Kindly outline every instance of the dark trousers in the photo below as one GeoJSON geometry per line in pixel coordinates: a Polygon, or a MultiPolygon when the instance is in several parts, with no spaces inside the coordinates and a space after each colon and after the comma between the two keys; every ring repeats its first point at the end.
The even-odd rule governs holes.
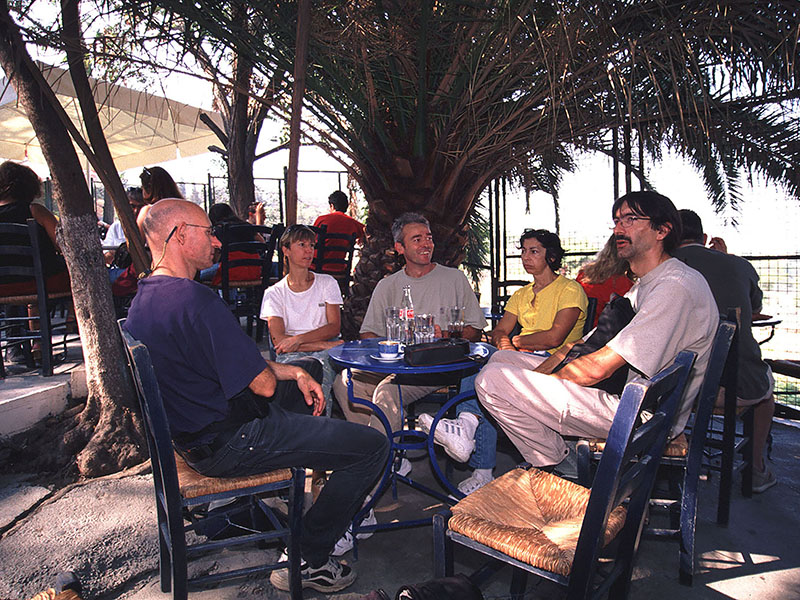
{"type": "MultiPolygon", "coordinates": [[[[389,445],[386,437],[374,429],[340,420],[312,416],[302,394],[293,381],[279,381],[273,398],[268,400],[267,415],[250,421],[241,426],[225,445],[211,456],[190,466],[206,476],[243,476],[281,468],[298,467],[333,471],[317,500],[304,516],[300,546],[303,558],[313,567],[323,566],[334,545],[343,534],[386,464],[389,445]]],[[[306,359],[292,363],[304,368],[319,382],[322,377],[322,367],[317,359],[306,359]]]]}

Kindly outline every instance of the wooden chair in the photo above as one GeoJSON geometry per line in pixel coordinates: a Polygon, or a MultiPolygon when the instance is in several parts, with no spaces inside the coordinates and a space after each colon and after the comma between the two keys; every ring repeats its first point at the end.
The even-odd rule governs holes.
{"type": "Polygon", "coordinates": [[[253,336],[253,325],[256,324],[256,341],[263,339],[264,327],[258,316],[264,291],[272,282],[273,260],[278,242],[285,228],[281,223],[267,226],[227,223],[222,226],[221,241],[222,245],[220,263],[221,284],[220,288],[223,298],[237,317],[247,317],[247,334],[253,336]],[[255,241],[256,235],[260,235],[263,241],[255,241]]]}
{"type": "MultiPolygon", "coordinates": [[[[152,466],[156,503],[159,538],[161,591],[172,591],[174,600],[186,600],[189,584],[203,584],[288,567],[290,575],[291,599],[302,599],[299,540],[301,523],[305,474],[303,469],[282,469],[250,476],[226,478],[206,477],[193,470],[173,449],[168,422],[147,348],[122,329],[123,319],[119,323],[140,405],[152,466]],[[248,497],[248,510],[261,511],[271,524],[273,529],[221,540],[209,540],[189,545],[186,536],[189,531],[196,532],[202,527],[203,509],[209,502],[248,497]],[[288,550],[289,561],[208,574],[188,579],[187,559],[208,551],[250,543],[282,539],[288,550]],[[258,495],[285,489],[289,498],[288,526],[283,526],[258,495]],[[185,515],[190,522],[186,526],[185,515]]],[[[231,511],[242,512],[240,505],[231,511]]]]}
{"type": "Polygon", "coordinates": [[[536,468],[514,469],[465,498],[452,508],[452,516],[441,514],[434,516],[434,577],[451,576],[453,569],[452,542],[460,544],[515,567],[510,597],[522,599],[528,572],[565,586],[568,599],[607,596],[618,600],[627,596],[641,528],[657,469],[674,415],[695,357],[693,353],[681,352],[674,363],[648,381],[639,377],[625,385],[592,488],[588,489],[536,468]],[[600,559],[605,547],[614,561],[600,569],[600,559]],[[653,411],[653,417],[641,424],[640,415],[643,410],[653,411]]]}
{"type": "Polygon", "coordinates": [[[314,228],[318,234],[313,268],[314,272],[331,274],[339,284],[342,295],[346,297],[349,293],[354,250],[356,241],[356,235],[328,232],[326,224],[314,228]],[[339,267],[331,270],[326,269],[329,265],[339,267]]]}
{"type": "MultiPolygon", "coordinates": [[[[54,334],[62,336],[61,344],[66,352],[67,334],[64,324],[54,331],[51,323],[50,312],[60,303],[71,302],[72,295],[70,291],[54,293],[47,290],[47,283],[43,273],[39,236],[39,227],[34,219],[28,219],[26,224],[0,224],[0,254],[9,257],[14,257],[12,261],[22,265],[30,262],[29,266],[0,266],[0,278],[16,276],[29,278],[35,281],[36,293],[11,296],[0,296],[0,305],[17,306],[37,305],[39,317],[17,316],[4,316],[0,321],[0,330],[3,334],[0,340],[0,378],[5,378],[5,367],[3,361],[3,349],[18,344],[23,344],[29,355],[28,344],[33,341],[39,341],[41,345],[41,363],[42,375],[47,377],[53,375],[53,349],[52,338],[54,334]],[[9,240],[20,239],[25,237],[30,240],[29,244],[21,245],[6,242],[9,240]],[[30,329],[27,324],[31,320],[39,320],[39,330],[30,329]]],[[[31,355],[28,362],[34,362],[31,355]]]]}
{"type": "MultiPolygon", "coordinates": [[[[693,426],[683,433],[667,444],[661,460],[662,468],[670,485],[669,493],[652,498],[650,503],[651,509],[661,508],[669,510],[670,528],[648,526],[643,532],[647,537],[679,541],[679,579],[685,585],[692,585],[694,570],[696,521],[699,479],[703,461],[709,424],[721,381],[726,382],[724,373],[735,373],[735,352],[730,352],[736,331],[736,323],[724,319],[717,329],[707,367],[696,403],[693,426]]],[[[591,485],[591,461],[599,459],[605,444],[605,440],[581,440],[578,444],[578,460],[579,484],[591,485]]]]}

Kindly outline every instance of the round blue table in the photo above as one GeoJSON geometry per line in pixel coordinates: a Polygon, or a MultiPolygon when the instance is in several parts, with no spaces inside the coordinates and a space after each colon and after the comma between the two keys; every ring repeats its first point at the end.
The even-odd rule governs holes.
{"type": "Polygon", "coordinates": [[[435,456],[433,433],[438,422],[450,406],[474,395],[474,391],[465,392],[450,399],[437,413],[429,435],[417,430],[404,430],[392,431],[388,420],[383,411],[369,400],[355,397],[351,378],[351,369],[387,374],[403,374],[412,375],[449,373],[459,371],[477,371],[496,350],[493,346],[482,342],[470,343],[470,354],[464,360],[440,365],[412,366],[405,363],[402,356],[394,360],[379,359],[378,344],[382,337],[344,343],[329,350],[329,357],[334,364],[347,370],[348,401],[370,408],[380,420],[391,443],[391,450],[383,476],[372,498],[354,517],[353,526],[354,541],[358,531],[366,532],[431,524],[432,518],[392,522],[360,527],[361,520],[376,503],[390,481],[396,495],[396,481],[403,483],[448,504],[463,496],[447,479],[441,471],[435,456]],[[441,492],[393,471],[392,466],[396,455],[408,450],[427,449],[434,472],[451,496],[441,492]]]}

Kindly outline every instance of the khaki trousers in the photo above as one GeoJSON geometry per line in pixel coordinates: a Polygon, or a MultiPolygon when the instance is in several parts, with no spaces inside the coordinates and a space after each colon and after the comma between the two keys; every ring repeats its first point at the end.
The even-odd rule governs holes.
{"type": "Polygon", "coordinates": [[[533,371],[545,358],[526,353],[513,351],[497,351],[478,375],[475,386],[479,401],[492,415],[526,460],[534,466],[546,466],[559,464],[569,452],[562,436],[595,437],[606,437],[619,404],[619,397],[604,392],[533,371]]]}
{"type": "MultiPolygon", "coordinates": [[[[362,399],[370,400],[384,412],[390,424],[392,431],[399,431],[402,427],[402,408],[414,402],[443,387],[442,385],[427,386],[423,385],[399,385],[395,382],[396,376],[356,370],[352,370],[354,397],[362,399]]],[[[346,381],[348,371],[344,370],[336,378],[333,385],[334,393],[347,421],[366,425],[385,433],[383,425],[374,412],[366,407],[349,402],[346,381]]]]}

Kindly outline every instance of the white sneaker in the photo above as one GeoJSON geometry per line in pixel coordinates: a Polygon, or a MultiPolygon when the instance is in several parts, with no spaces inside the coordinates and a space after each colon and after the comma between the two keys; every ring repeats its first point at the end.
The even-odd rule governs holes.
{"type": "MultiPolygon", "coordinates": [[[[352,524],[342,537],[336,543],[331,553],[331,556],[340,556],[351,550],[354,545],[352,530],[352,524]]],[[[375,525],[378,523],[373,509],[370,509],[366,516],[362,519],[361,524],[363,526],[375,525]]],[[[372,536],[374,532],[367,532],[359,533],[355,536],[359,539],[366,539],[372,536]]]]}
{"type": "Polygon", "coordinates": [[[408,476],[412,469],[412,465],[409,459],[403,456],[398,466],[396,463],[396,467],[394,470],[395,473],[402,476],[408,476]]]}
{"type": "Polygon", "coordinates": [[[466,496],[468,496],[473,492],[480,489],[495,478],[491,475],[486,476],[475,470],[470,476],[456,486],[460,492],[466,496]]]}
{"type": "MultiPolygon", "coordinates": [[[[463,463],[467,462],[475,448],[474,436],[477,425],[473,420],[460,417],[456,419],[441,419],[437,425],[434,438],[435,443],[443,446],[447,454],[456,461],[463,463]]],[[[433,419],[433,415],[423,413],[418,416],[418,425],[421,431],[429,434],[433,419]]]]}

